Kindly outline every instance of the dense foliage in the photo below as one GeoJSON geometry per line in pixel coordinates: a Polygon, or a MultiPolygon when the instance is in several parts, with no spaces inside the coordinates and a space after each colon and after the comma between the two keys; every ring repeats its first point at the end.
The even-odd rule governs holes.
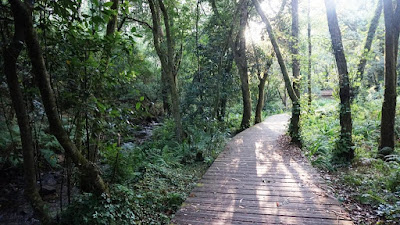
{"type": "MultiPolygon", "coordinates": [[[[365,99],[360,99],[353,105],[353,109],[358,112],[354,117],[354,129],[353,134],[355,154],[355,158],[351,168],[340,168],[339,165],[332,163],[333,152],[339,128],[337,102],[332,100],[322,100],[314,101],[309,113],[304,114],[302,120],[304,147],[305,154],[311,161],[313,165],[323,170],[328,171],[337,176],[342,184],[349,187],[346,190],[353,200],[359,201],[361,204],[370,205],[374,209],[376,214],[385,218],[390,222],[398,221],[400,217],[400,188],[400,161],[398,149],[391,155],[381,158],[376,158],[378,151],[379,129],[380,113],[382,101],[382,91],[377,92],[371,89],[369,94],[365,96],[365,99]]],[[[399,139],[400,123],[397,119],[396,126],[396,139],[399,139]]]]}

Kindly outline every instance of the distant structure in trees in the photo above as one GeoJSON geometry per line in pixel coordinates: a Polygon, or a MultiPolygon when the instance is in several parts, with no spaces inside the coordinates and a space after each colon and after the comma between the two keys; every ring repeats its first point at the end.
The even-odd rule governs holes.
{"type": "Polygon", "coordinates": [[[325,98],[329,99],[333,98],[333,90],[326,89],[328,90],[321,90],[320,95],[321,98],[325,98]]]}

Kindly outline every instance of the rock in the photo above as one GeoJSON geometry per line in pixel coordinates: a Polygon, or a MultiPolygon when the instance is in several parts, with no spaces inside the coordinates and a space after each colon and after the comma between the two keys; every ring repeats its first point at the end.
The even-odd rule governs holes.
{"type": "Polygon", "coordinates": [[[368,166],[373,165],[371,164],[377,160],[373,158],[372,158],[360,158],[356,164],[359,166],[368,166]]]}
{"type": "Polygon", "coordinates": [[[377,157],[382,158],[387,155],[389,155],[393,153],[393,148],[389,147],[384,147],[378,151],[378,153],[377,157]]]}
{"type": "Polygon", "coordinates": [[[57,183],[57,181],[54,175],[50,173],[47,173],[42,176],[42,184],[46,186],[55,186],[57,183]]]}
{"type": "Polygon", "coordinates": [[[33,217],[29,218],[31,219],[28,219],[29,224],[32,225],[40,225],[40,221],[37,219],[33,217]]]}
{"type": "Polygon", "coordinates": [[[43,185],[41,191],[40,190],[41,194],[46,195],[48,195],[56,193],[56,187],[54,184],[53,186],[47,185],[43,185]]]}
{"type": "Polygon", "coordinates": [[[147,130],[141,130],[143,131],[138,131],[135,135],[135,137],[139,138],[143,138],[147,136],[149,134],[145,131],[147,130]]]}

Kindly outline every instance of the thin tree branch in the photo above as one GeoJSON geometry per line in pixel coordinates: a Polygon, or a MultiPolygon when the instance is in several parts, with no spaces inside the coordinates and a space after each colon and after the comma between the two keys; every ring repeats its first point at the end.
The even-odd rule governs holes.
{"type": "MultiPolygon", "coordinates": [[[[129,17],[124,17],[123,21],[124,19],[124,21],[126,20],[130,20],[138,23],[145,26],[150,29],[152,30],[153,28],[150,24],[144,21],[139,20],[135,18],[129,17]]],[[[122,27],[122,23],[120,26],[122,27]]]]}

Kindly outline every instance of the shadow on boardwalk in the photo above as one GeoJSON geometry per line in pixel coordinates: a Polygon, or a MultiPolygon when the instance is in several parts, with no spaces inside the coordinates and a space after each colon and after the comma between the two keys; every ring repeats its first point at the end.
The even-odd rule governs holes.
{"type": "Polygon", "coordinates": [[[269,117],[262,123],[254,126],[238,134],[228,143],[224,152],[218,157],[177,213],[173,220],[172,224],[304,224],[353,224],[348,215],[340,206],[337,200],[328,196],[320,187],[324,184],[319,175],[306,161],[294,159],[278,146],[277,138],[285,132],[289,115],[283,114],[269,117]]]}

